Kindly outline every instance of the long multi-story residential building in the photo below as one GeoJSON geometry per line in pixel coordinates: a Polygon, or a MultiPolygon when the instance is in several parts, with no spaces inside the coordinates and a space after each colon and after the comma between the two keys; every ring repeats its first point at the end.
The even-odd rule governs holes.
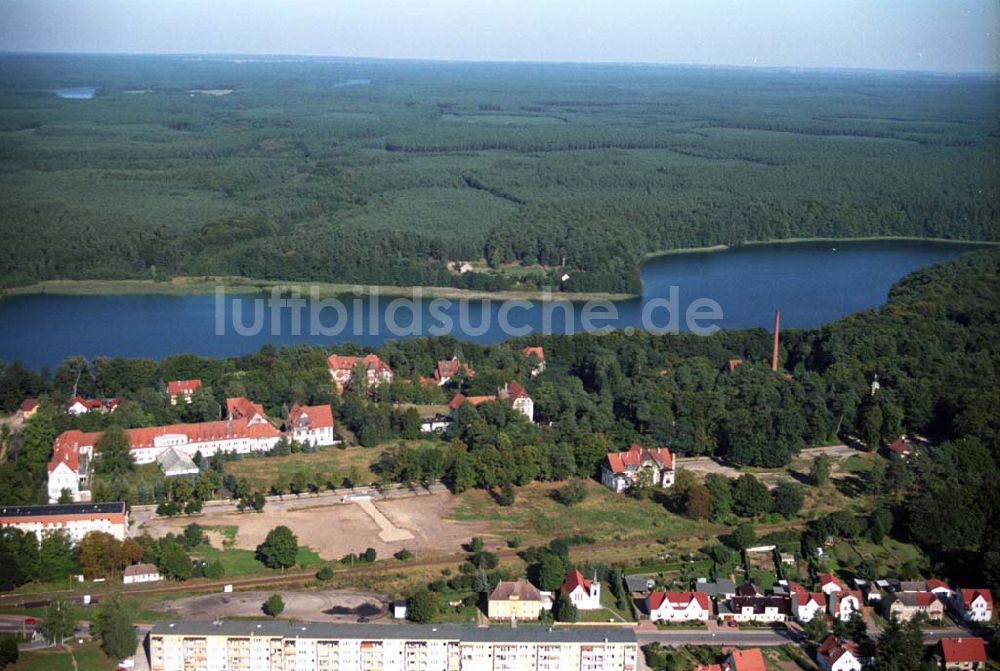
{"type": "Polygon", "coordinates": [[[484,628],[455,625],[372,625],[257,621],[191,622],[158,622],[149,633],[150,671],[636,671],[639,667],[639,648],[634,630],[622,627],[484,628]]]}
{"type": "Polygon", "coordinates": [[[113,503],[82,503],[32,506],[8,506],[0,507],[0,527],[12,527],[28,533],[34,533],[40,541],[45,533],[53,531],[65,531],[74,542],[78,542],[88,533],[92,531],[106,532],[120,540],[125,540],[129,522],[124,502],[113,503]]]}
{"type": "MultiPolygon", "coordinates": [[[[225,420],[128,429],[124,430],[135,462],[139,464],[153,463],[162,452],[173,448],[193,458],[199,451],[204,458],[221,451],[242,454],[271,451],[283,435],[268,420],[259,406],[239,397],[227,400],[229,418],[225,420]]],[[[55,503],[66,493],[75,501],[90,499],[85,484],[89,475],[89,466],[95,451],[94,447],[104,433],[69,430],[59,435],[53,445],[53,453],[48,466],[48,491],[50,503],[55,503]]]]}

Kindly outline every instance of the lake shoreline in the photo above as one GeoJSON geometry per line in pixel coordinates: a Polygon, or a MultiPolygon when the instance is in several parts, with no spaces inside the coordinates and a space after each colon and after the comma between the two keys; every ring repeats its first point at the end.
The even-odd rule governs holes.
{"type": "Polygon", "coordinates": [[[183,296],[213,294],[220,286],[225,288],[227,294],[265,294],[278,287],[284,294],[296,289],[306,298],[312,286],[318,288],[320,298],[353,296],[358,286],[365,292],[375,292],[384,297],[413,297],[416,290],[422,298],[432,299],[439,298],[459,300],[515,300],[545,301],[566,300],[573,302],[583,302],[591,300],[622,301],[638,298],[638,294],[589,292],[498,291],[494,292],[445,287],[420,286],[404,287],[385,285],[359,285],[318,282],[271,281],[229,277],[207,278],[178,277],[167,281],[143,280],[48,280],[29,285],[0,290],[0,301],[9,297],[47,294],[88,296],[117,295],[183,296]]]}
{"type": "MultiPolygon", "coordinates": [[[[342,283],[257,280],[243,277],[197,277],[181,276],[165,281],[146,279],[102,280],[47,280],[24,286],[0,289],[0,301],[9,297],[44,294],[89,296],[110,295],[125,295],[176,296],[212,294],[221,286],[230,294],[265,294],[277,288],[286,293],[295,289],[306,297],[310,288],[317,287],[321,298],[338,297],[354,295],[357,287],[388,297],[411,297],[416,289],[424,299],[440,298],[458,300],[516,300],[543,301],[566,300],[573,302],[600,301],[622,302],[640,298],[642,294],[602,292],[546,292],[535,290],[486,291],[434,286],[403,287],[388,285],[358,285],[342,283]]],[[[965,240],[912,236],[871,236],[867,237],[836,238],[822,237],[746,241],[737,245],[717,245],[653,251],[644,255],[639,264],[640,269],[649,261],[670,256],[722,252],[757,246],[809,243],[850,243],[888,241],[942,243],[966,245],[971,247],[1000,245],[999,241],[965,240]]]]}
{"type": "Polygon", "coordinates": [[[643,257],[643,262],[654,259],[668,256],[699,253],[710,253],[736,250],[745,247],[769,245],[812,243],[850,243],[888,241],[942,243],[976,246],[993,246],[1000,245],[1000,241],[954,239],[933,237],[907,236],[863,236],[859,237],[845,237],[841,238],[825,237],[793,238],[745,241],[736,245],[721,244],[701,247],[695,247],[661,250],[647,253],[643,257]]]}

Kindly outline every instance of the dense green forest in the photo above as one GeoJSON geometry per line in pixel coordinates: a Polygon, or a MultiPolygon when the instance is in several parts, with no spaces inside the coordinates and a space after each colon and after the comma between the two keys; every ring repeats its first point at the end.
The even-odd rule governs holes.
{"type": "Polygon", "coordinates": [[[568,291],[638,291],[640,259],[655,250],[789,237],[903,235],[1000,240],[1000,150],[996,78],[872,72],[747,70],[642,66],[480,64],[304,59],[3,55],[0,61],[0,224],[7,244],[0,246],[0,288],[49,279],[104,279],[220,275],[260,278],[497,289],[559,284],[556,278],[569,271],[568,291]],[[55,88],[97,86],[93,99],[61,99],[55,88]],[[483,261],[463,276],[448,269],[448,261],[483,261]]]}
{"type": "MultiPolygon", "coordinates": [[[[634,440],[650,445],[667,444],[679,454],[716,454],[736,464],[773,467],[787,464],[804,446],[848,439],[873,451],[906,431],[926,435],[933,443],[906,466],[897,463],[876,483],[892,534],[917,542],[953,574],[972,575],[1000,589],[1000,348],[1000,250],[985,250],[911,274],[894,286],[887,304],[816,329],[782,333],[781,370],[774,373],[767,364],[771,336],[763,330],[722,331],[710,336],[633,334],[550,336],[483,346],[443,338],[393,342],[378,352],[394,368],[398,380],[371,398],[356,389],[334,397],[325,361],[328,350],[313,346],[267,347],[251,355],[227,359],[177,355],[159,361],[118,358],[67,361],[50,376],[9,363],[0,369],[0,405],[9,412],[26,396],[42,396],[43,408],[18,436],[4,436],[5,463],[0,464],[0,488],[9,503],[39,501],[53,438],[67,428],[96,429],[216,418],[223,398],[240,393],[262,402],[273,417],[283,417],[292,402],[331,403],[338,421],[364,447],[420,436],[418,412],[400,408],[396,402],[443,402],[459,389],[469,395],[491,393],[506,380],[521,379],[535,400],[536,425],[503,403],[461,406],[444,440],[429,450],[389,449],[379,464],[403,482],[442,477],[454,490],[593,476],[607,451],[621,449],[634,440]],[[458,354],[476,368],[476,376],[443,390],[410,383],[406,378],[429,374],[435,360],[458,354]],[[60,410],[75,383],[84,395],[125,397],[131,400],[111,415],[68,416],[60,410]],[[206,385],[190,406],[169,406],[163,380],[200,377],[206,385]],[[535,379],[527,376],[532,363],[519,354],[526,341],[545,346],[547,369],[535,379]],[[733,357],[747,361],[732,373],[722,364],[733,357]],[[869,384],[877,373],[882,387],[873,395],[869,384]]],[[[198,480],[204,487],[247,496],[210,469],[198,480]]],[[[140,494],[114,479],[98,496],[135,500],[140,494]]]]}

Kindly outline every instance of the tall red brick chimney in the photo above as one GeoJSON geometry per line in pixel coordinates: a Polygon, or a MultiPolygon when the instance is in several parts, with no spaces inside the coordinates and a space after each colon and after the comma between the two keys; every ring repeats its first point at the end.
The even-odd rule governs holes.
{"type": "Polygon", "coordinates": [[[779,347],[780,315],[780,309],[775,311],[774,330],[773,350],[772,361],[772,371],[778,371],[779,347]]]}

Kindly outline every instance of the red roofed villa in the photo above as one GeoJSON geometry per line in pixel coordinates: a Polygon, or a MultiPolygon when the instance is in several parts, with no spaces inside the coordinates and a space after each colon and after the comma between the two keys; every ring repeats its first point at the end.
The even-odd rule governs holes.
{"type": "Polygon", "coordinates": [[[627,451],[609,453],[602,464],[602,484],[619,493],[634,485],[641,473],[648,472],[650,485],[666,488],[672,487],[675,480],[675,471],[674,458],[668,447],[652,448],[644,448],[634,442],[627,451]]]}
{"type": "Polygon", "coordinates": [[[290,439],[303,444],[307,441],[313,446],[331,446],[338,443],[334,430],[334,422],[330,405],[311,406],[295,404],[290,409],[285,426],[286,433],[290,433],[290,439]]]}
{"type": "Polygon", "coordinates": [[[391,383],[394,378],[394,373],[387,363],[374,353],[369,353],[363,357],[339,355],[335,354],[328,356],[327,361],[331,376],[338,393],[343,393],[344,389],[351,380],[355,369],[360,364],[365,371],[367,388],[371,389],[385,383],[391,383]]]}
{"type": "Polygon", "coordinates": [[[448,383],[460,370],[464,370],[467,379],[472,379],[475,375],[475,371],[469,364],[461,362],[456,356],[449,360],[442,360],[437,362],[434,372],[434,380],[438,386],[442,386],[448,383]]]}
{"type": "Polygon", "coordinates": [[[537,359],[537,363],[530,373],[533,378],[541,374],[545,369],[545,355],[544,348],[540,346],[527,346],[522,349],[522,354],[524,357],[529,359],[533,356],[537,359]]]}
{"type": "Polygon", "coordinates": [[[190,379],[188,380],[174,380],[168,381],[167,386],[168,393],[171,405],[175,405],[180,401],[190,404],[195,391],[202,387],[202,383],[200,379],[190,379]]]}

